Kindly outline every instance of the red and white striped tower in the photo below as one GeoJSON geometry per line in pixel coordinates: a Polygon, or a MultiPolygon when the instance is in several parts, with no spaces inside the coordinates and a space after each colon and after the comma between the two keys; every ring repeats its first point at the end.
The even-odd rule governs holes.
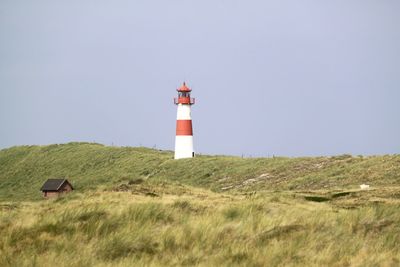
{"type": "Polygon", "coordinates": [[[190,158],[194,157],[193,140],[193,132],[191,114],[191,106],[195,104],[195,99],[190,97],[191,89],[186,86],[185,81],[182,86],[178,90],[178,98],[174,98],[174,102],[177,106],[177,122],[176,129],[175,152],[175,159],[190,158]]]}

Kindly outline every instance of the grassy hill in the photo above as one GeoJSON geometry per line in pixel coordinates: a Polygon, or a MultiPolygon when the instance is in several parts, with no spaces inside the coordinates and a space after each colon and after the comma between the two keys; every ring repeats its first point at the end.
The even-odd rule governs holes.
{"type": "Polygon", "coordinates": [[[88,143],[71,143],[62,145],[14,147],[0,151],[0,266],[385,266],[400,266],[400,185],[400,156],[353,157],[348,155],[312,158],[262,158],[248,159],[220,156],[202,156],[189,160],[172,160],[173,152],[152,150],[146,148],[110,147],[88,143]],[[59,199],[42,200],[39,188],[46,179],[52,177],[68,177],[77,190],[59,199]],[[370,183],[371,190],[359,190],[360,183],[370,183]]]}
{"type": "Polygon", "coordinates": [[[47,178],[62,177],[68,177],[79,192],[101,188],[111,188],[141,179],[151,182],[172,182],[210,189],[215,192],[230,191],[247,192],[265,190],[309,190],[324,189],[328,190],[357,188],[361,183],[368,183],[374,186],[394,185],[400,181],[400,155],[391,156],[353,157],[349,155],[343,155],[334,157],[296,158],[258,158],[244,159],[237,157],[215,156],[200,156],[195,159],[174,161],[172,152],[154,150],[145,148],[111,147],[90,143],[70,143],[61,145],[39,146],[24,146],[0,150],[0,200],[35,200],[42,199],[39,190],[41,185],[47,178]]]}

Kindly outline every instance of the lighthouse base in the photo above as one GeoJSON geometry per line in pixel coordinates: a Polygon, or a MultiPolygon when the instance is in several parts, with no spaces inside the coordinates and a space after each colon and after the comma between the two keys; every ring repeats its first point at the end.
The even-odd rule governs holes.
{"type": "Polygon", "coordinates": [[[193,136],[176,136],[175,147],[175,159],[192,158],[194,157],[193,144],[193,136]]]}

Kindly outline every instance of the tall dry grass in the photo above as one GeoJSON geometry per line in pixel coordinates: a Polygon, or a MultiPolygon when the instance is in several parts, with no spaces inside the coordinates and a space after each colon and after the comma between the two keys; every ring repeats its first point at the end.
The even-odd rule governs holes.
{"type": "Polygon", "coordinates": [[[387,198],[382,202],[367,197],[361,204],[359,195],[349,195],[323,202],[308,201],[303,193],[285,192],[227,195],[187,187],[181,188],[180,195],[175,195],[172,186],[170,191],[156,191],[157,197],[137,194],[135,190],[124,192],[97,191],[86,194],[73,194],[61,199],[38,202],[1,202],[0,223],[0,266],[212,266],[397,266],[400,262],[400,222],[399,203],[397,198],[387,198]]]}

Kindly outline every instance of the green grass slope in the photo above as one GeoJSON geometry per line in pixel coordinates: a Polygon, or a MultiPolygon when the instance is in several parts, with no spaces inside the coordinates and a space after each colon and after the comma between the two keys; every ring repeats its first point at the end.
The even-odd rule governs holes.
{"type": "Polygon", "coordinates": [[[323,189],[327,190],[356,188],[360,183],[367,183],[373,186],[389,186],[400,183],[400,155],[361,157],[354,157],[347,155],[332,157],[284,158],[259,158],[243,159],[238,157],[216,156],[201,156],[187,160],[173,160],[172,152],[155,150],[144,148],[116,147],[109,147],[92,143],[69,143],[60,145],[38,146],[23,146],[0,150],[0,200],[37,200],[42,198],[39,190],[45,179],[59,177],[68,177],[79,192],[84,192],[101,188],[106,190],[126,185],[140,179],[156,182],[172,182],[210,189],[216,192],[244,192],[266,190],[312,190],[323,189]]]}

